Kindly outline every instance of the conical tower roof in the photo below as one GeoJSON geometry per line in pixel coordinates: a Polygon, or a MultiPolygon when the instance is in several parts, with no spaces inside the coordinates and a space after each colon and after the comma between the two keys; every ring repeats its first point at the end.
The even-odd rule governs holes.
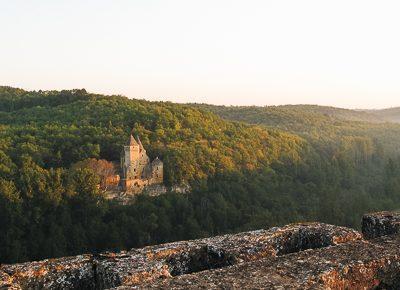
{"type": "Polygon", "coordinates": [[[131,146],[139,146],[139,145],[135,139],[131,133],[129,143],[128,145],[131,146]]]}
{"type": "Polygon", "coordinates": [[[137,134],[137,138],[136,138],[138,143],[141,150],[145,150],[138,135],[137,134]]]}

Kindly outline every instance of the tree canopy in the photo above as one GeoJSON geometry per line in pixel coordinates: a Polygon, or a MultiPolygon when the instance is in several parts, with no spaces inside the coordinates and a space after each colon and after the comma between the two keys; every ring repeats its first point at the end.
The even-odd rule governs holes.
{"type": "Polygon", "coordinates": [[[399,208],[400,202],[400,160],[398,156],[400,125],[368,120],[368,113],[360,113],[350,118],[348,111],[338,114],[318,112],[318,108],[295,108],[221,107],[177,104],[130,99],[120,96],[107,96],[89,93],[84,90],[30,92],[8,87],[0,87],[0,250],[0,262],[14,262],[109,250],[118,250],[162,242],[200,237],[279,225],[297,221],[317,220],[341,225],[358,226],[361,214],[370,210],[399,208]],[[130,205],[121,205],[106,199],[99,187],[100,178],[110,167],[107,161],[118,161],[120,152],[132,129],[138,134],[151,157],[160,156],[164,163],[166,185],[189,183],[193,191],[189,194],[169,193],[158,197],[140,196],[130,205]]]}

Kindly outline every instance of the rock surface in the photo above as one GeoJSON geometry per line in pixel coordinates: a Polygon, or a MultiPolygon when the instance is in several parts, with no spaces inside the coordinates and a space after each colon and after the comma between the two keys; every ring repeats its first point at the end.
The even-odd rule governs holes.
{"type": "Polygon", "coordinates": [[[13,278],[9,275],[2,271],[0,271],[0,289],[10,289],[14,290],[21,289],[21,288],[18,284],[14,283],[13,278]]]}
{"type": "Polygon", "coordinates": [[[164,278],[228,266],[249,261],[257,260],[266,257],[273,257],[303,250],[324,247],[361,239],[361,234],[351,229],[318,223],[288,225],[281,228],[275,228],[242,233],[233,235],[227,235],[190,241],[179,242],[147,247],[118,254],[102,255],[98,258],[97,268],[98,280],[102,289],[121,285],[134,286],[164,278]]]}
{"type": "Polygon", "coordinates": [[[105,289],[120,286],[135,286],[181,275],[207,270],[225,267],[250,261],[254,261],[267,257],[274,257],[303,250],[330,246],[362,239],[361,234],[351,229],[318,223],[292,224],[284,227],[247,232],[231,235],[218,236],[210,238],[156,245],[119,253],[106,253],[94,256],[86,255],[18,264],[0,266],[0,270],[8,275],[3,280],[18,285],[23,289],[105,289]]]}
{"type": "Polygon", "coordinates": [[[400,214],[392,212],[378,212],[364,215],[362,219],[362,230],[363,234],[366,239],[370,239],[379,237],[387,235],[391,235],[396,233],[400,233],[400,214]]]}
{"type": "Polygon", "coordinates": [[[19,287],[22,289],[95,289],[95,283],[93,267],[93,259],[91,255],[81,255],[79,256],[62,258],[58,259],[52,259],[35,262],[30,262],[21,264],[5,265],[0,265],[0,270],[8,275],[10,283],[15,287],[19,287]]]}
{"type": "MultiPolygon", "coordinates": [[[[396,235],[377,239],[372,242],[358,240],[332,247],[305,251],[274,258],[267,258],[220,269],[179,276],[170,279],[160,280],[156,282],[143,284],[138,289],[262,289],[400,289],[400,237],[396,235]]],[[[117,289],[130,289],[121,287],[117,289]]]]}
{"type": "Polygon", "coordinates": [[[386,212],[364,215],[362,222],[364,240],[361,233],[351,229],[319,223],[303,223],[268,229],[187,241],[176,242],[146,247],[118,253],[105,253],[98,255],[85,255],[10,265],[0,265],[0,289],[150,289],[242,289],[246,288],[289,289],[400,289],[400,215],[386,212]]]}

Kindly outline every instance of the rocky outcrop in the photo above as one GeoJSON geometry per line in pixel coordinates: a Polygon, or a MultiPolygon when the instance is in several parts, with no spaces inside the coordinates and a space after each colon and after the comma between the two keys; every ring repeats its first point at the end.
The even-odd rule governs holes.
{"type": "Polygon", "coordinates": [[[118,253],[105,253],[98,255],[85,255],[18,264],[0,266],[0,289],[156,289],[243,289],[247,288],[288,289],[400,289],[400,234],[398,234],[400,215],[387,212],[364,215],[362,222],[363,235],[352,229],[319,223],[303,223],[268,229],[187,241],[176,242],[146,247],[118,253]]]}
{"type": "Polygon", "coordinates": [[[400,214],[392,212],[376,212],[378,213],[367,214],[363,216],[362,221],[362,230],[363,234],[366,239],[370,239],[393,234],[400,233],[400,214]]]}
{"type": "Polygon", "coordinates": [[[0,289],[1,289],[20,290],[21,288],[18,284],[14,283],[14,279],[9,275],[6,273],[2,271],[0,271],[0,289]]]}
{"type": "Polygon", "coordinates": [[[6,274],[8,278],[4,281],[16,288],[11,288],[14,289],[36,289],[95,289],[95,278],[93,268],[93,257],[90,255],[81,255],[79,256],[45,260],[41,261],[10,265],[0,265],[0,273],[2,272],[6,274]]]}
{"type": "Polygon", "coordinates": [[[304,223],[266,230],[261,230],[189,241],[177,242],[147,247],[119,253],[106,253],[95,256],[87,255],[11,265],[2,265],[0,270],[7,274],[9,283],[14,283],[24,289],[105,289],[120,286],[137,286],[147,283],[154,283],[160,280],[197,272],[225,267],[266,258],[270,258],[304,250],[330,246],[362,239],[361,234],[351,229],[318,223],[304,223]]]}
{"type": "Polygon", "coordinates": [[[329,246],[363,238],[361,234],[351,229],[318,223],[309,223],[307,224],[296,224],[278,228],[248,232],[232,235],[227,235],[190,241],[179,242],[147,247],[118,254],[102,255],[97,264],[97,272],[99,276],[100,288],[107,288],[122,285],[135,286],[147,282],[152,282],[156,280],[206,270],[215,269],[249,261],[257,260],[266,257],[273,257],[302,250],[329,246]]]}
{"type": "MultiPolygon", "coordinates": [[[[358,240],[332,247],[300,252],[271,259],[267,258],[240,264],[212,271],[205,271],[176,277],[143,284],[140,289],[240,289],[400,289],[400,236],[389,236],[372,241],[358,240]]],[[[129,289],[120,287],[119,289],[129,289]]]]}

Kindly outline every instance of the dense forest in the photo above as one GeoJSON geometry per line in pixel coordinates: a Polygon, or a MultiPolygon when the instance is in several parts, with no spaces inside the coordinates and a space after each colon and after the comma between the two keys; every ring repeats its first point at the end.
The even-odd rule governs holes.
{"type": "MultiPolygon", "coordinates": [[[[396,117],[392,114],[386,112],[396,112],[396,109],[369,111],[359,111],[336,108],[311,105],[296,105],[274,106],[258,107],[246,106],[242,107],[224,106],[217,106],[201,104],[193,104],[192,106],[214,113],[227,120],[238,121],[270,128],[280,129],[295,134],[304,138],[322,151],[332,150],[333,151],[339,149],[342,142],[344,147],[349,142],[355,142],[362,139],[366,142],[374,143],[379,146],[383,146],[386,153],[391,156],[400,154],[400,128],[399,124],[387,122],[387,120],[395,121],[396,117]]],[[[400,109],[397,112],[400,119],[400,109]]]]}
{"type": "Polygon", "coordinates": [[[203,105],[186,105],[130,99],[120,96],[107,96],[88,93],[84,90],[30,92],[8,87],[0,87],[0,263],[16,262],[108,250],[119,250],[151,244],[273,226],[299,221],[316,220],[336,224],[356,227],[362,214],[371,210],[400,208],[400,125],[388,122],[376,113],[309,106],[259,107],[223,107],[203,105]],[[189,183],[193,191],[188,194],[168,193],[158,197],[140,196],[130,205],[122,205],[106,199],[103,192],[98,189],[99,177],[89,168],[76,165],[93,158],[116,161],[132,129],[139,135],[151,158],[159,155],[164,163],[166,185],[189,183]]]}

